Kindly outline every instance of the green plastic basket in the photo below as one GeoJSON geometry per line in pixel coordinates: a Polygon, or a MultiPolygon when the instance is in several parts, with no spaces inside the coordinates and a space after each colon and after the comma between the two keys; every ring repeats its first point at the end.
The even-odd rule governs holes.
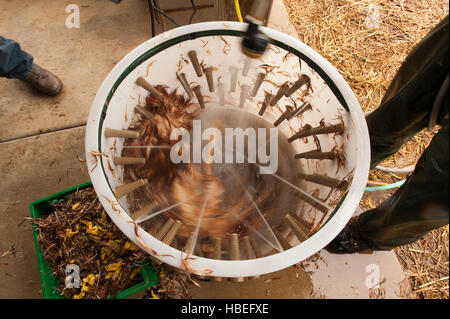
{"type": "MultiPolygon", "coordinates": [[[[46,299],[62,299],[63,297],[58,290],[58,279],[52,271],[48,262],[44,260],[44,257],[40,249],[38,241],[38,234],[39,232],[37,226],[33,223],[33,233],[37,256],[41,280],[43,297],[46,299]]],[[[51,210],[50,203],[63,200],[70,194],[82,189],[84,189],[92,186],[91,182],[87,182],[30,203],[30,214],[32,218],[40,218],[49,214],[51,210]]],[[[137,284],[120,292],[113,296],[108,297],[108,299],[116,298],[117,299],[123,299],[142,291],[150,287],[159,283],[158,276],[151,264],[150,260],[146,259],[141,266],[141,274],[143,278],[143,282],[137,284]]]]}

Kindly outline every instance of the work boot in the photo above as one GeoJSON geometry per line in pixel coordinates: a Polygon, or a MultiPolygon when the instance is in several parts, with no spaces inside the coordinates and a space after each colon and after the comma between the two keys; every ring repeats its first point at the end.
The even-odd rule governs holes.
{"type": "Polygon", "coordinates": [[[351,222],[345,226],[345,227],[332,242],[331,241],[325,249],[329,252],[335,254],[342,254],[363,253],[371,253],[371,252],[367,243],[364,239],[362,239],[357,230],[354,223],[351,222]]]}
{"type": "Polygon", "coordinates": [[[62,81],[50,72],[44,69],[33,63],[31,71],[29,75],[24,81],[28,83],[40,92],[46,94],[50,96],[54,96],[58,94],[62,91],[63,86],[62,81]]]}

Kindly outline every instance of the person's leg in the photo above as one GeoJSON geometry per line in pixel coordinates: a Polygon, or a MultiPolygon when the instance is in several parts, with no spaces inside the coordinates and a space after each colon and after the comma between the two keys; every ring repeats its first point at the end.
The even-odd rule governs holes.
{"type": "Polygon", "coordinates": [[[33,57],[29,54],[22,50],[20,46],[16,41],[0,36],[0,77],[4,77],[12,79],[18,79],[26,82],[40,92],[52,96],[59,94],[62,91],[63,85],[60,79],[50,72],[33,63],[33,57]]]}
{"type": "Polygon", "coordinates": [[[421,156],[412,175],[408,177],[404,185],[395,193],[377,207],[360,215],[356,227],[361,239],[365,241],[370,249],[379,250],[389,250],[398,246],[414,242],[425,236],[429,232],[434,229],[449,224],[449,123],[447,118],[444,122],[442,127],[432,140],[429,146],[421,156]]]}
{"type": "Polygon", "coordinates": [[[442,121],[442,127],[432,140],[430,144],[420,158],[413,173],[408,178],[399,190],[374,209],[367,211],[360,215],[355,224],[349,223],[344,229],[327,247],[328,252],[342,254],[359,252],[367,249],[376,250],[390,250],[396,247],[416,241],[423,237],[432,230],[449,223],[449,123],[448,118],[442,121]]]}
{"type": "MultiPolygon", "coordinates": [[[[368,248],[380,250],[388,249],[417,240],[433,229],[448,223],[448,142],[448,118],[442,128],[420,159],[415,170],[404,185],[392,196],[375,209],[362,214],[355,225],[350,223],[344,229],[326,248],[332,253],[354,253],[368,248]]],[[[399,150],[401,146],[414,135],[427,126],[429,115],[437,94],[449,70],[449,19],[447,15],[410,53],[394,78],[383,99],[381,106],[367,117],[367,121],[371,143],[371,168],[399,150]]],[[[448,91],[441,107],[439,119],[442,121],[449,108],[448,91]]]]}
{"type": "MultiPolygon", "coordinates": [[[[433,229],[448,224],[449,212],[449,136],[447,119],[419,160],[414,171],[400,189],[376,208],[360,215],[356,228],[359,237],[366,242],[371,249],[382,250],[389,250],[395,247],[416,241],[433,229]]],[[[409,55],[391,84],[380,107],[367,118],[371,141],[372,155],[372,167],[398,150],[401,145],[426,126],[429,119],[429,113],[436,95],[449,71],[449,21],[448,16],[429,33],[409,55]]],[[[441,118],[449,111],[448,91],[441,110],[441,118]]]]}
{"type": "Polygon", "coordinates": [[[379,107],[366,118],[368,126],[371,145],[371,169],[382,161],[397,152],[404,143],[427,126],[430,111],[435,97],[449,70],[449,18],[448,16],[431,31],[420,42],[410,53],[392,81],[379,107]]]}
{"type": "Polygon", "coordinates": [[[20,46],[16,41],[9,39],[0,36],[0,77],[6,77],[8,78],[25,80],[29,75],[32,69],[33,57],[29,54],[22,50],[20,46]]]}

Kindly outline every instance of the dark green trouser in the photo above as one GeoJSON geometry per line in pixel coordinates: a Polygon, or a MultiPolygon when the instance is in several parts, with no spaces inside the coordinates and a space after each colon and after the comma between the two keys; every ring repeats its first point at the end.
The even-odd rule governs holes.
{"type": "Polygon", "coordinates": [[[367,119],[371,144],[372,168],[383,160],[396,152],[408,140],[427,126],[433,104],[440,89],[444,94],[438,119],[441,128],[420,158],[413,173],[408,178],[404,185],[393,195],[374,209],[367,211],[360,216],[357,227],[360,234],[374,250],[389,250],[395,247],[413,242],[421,238],[434,229],[449,223],[449,122],[448,118],[449,102],[448,89],[443,92],[441,87],[449,72],[449,20],[448,15],[413,49],[399,70],[387,91],[379,108],[369,115],[367,119]]]}

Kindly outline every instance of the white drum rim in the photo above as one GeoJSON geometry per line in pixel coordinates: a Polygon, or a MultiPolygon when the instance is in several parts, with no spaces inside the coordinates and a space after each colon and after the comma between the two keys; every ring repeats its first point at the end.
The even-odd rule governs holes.
{"type": "MultiPolygon", "coordinates": [[[[265,27],[261,30],[270,38],[284,44],[306,56],[324,71],[344,98],[350,113],[352,123],[351,134],[357,134],[357,159],[352,182],[345,198],[323,227],[305,241],[290,249],[270,256],[255,259],[234,261],[209,259],[196,256],[188,261],[191,268],[198,271],[207,269],[214,271],[208,276],[227,277],[242,277],[259,275],[281,270],[308,258],[323,248],[337,236],[351,218],[361,199],[364,191],[369,172],[370,158],[370,144],[366,121],[359,104],[352,90],[336,69],[320,55],[311,48],[297,39],[278,31],[265,27]]],[[[135,226],[132,220],[121,205],[117,202],[100,165],[94,170],[89,151],[99,151],[100,118],[109,94],[113,95],[111,89],[128,67],[147,51],[167,45],[172,40],[178,37],[200,34],[207,36],[220,35],[213,33],[226,30],[233,32],[244,32],[247,25],[242,23],[228,22],[208,22],[189,25],[177,28],[159,35],[141,44],[129,53],[112,69],[99,88],[92,104],[87,123],[85,139],[85,149],[88,168],[92,183],[101,203],[112,220],[126,236],[142,249],[154,256],[152,249],[161,255],[169,255],[165,257],[159,257],[162,261],[179,268],[183,268],[182,260],[186,255],[156,239],[138,226],[139,236],[149,249],[140,243],[135,234],[135,226]]]]}

